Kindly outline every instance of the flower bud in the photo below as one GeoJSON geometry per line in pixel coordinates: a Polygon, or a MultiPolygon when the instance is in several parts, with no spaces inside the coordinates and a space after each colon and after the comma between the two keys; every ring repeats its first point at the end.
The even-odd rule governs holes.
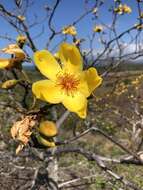
{"type": "Polygon", "coordinates": [[[1,88],[5,89],[9,89],[15,87],[13,86],[17,86],[16,85],[19,81],[20,80],[13,79],[12,80],[8,80],[4,82],[1,84],[1,88]]]}
{"type": "Polygon", "coordinates": [[[94,27],[93,30],[95,32],[99,33],[103,31],[103,27],[99,25],[98,25],[94,27]]]}
{"type": "Polygon", "coordinates": [[[21,44],[24,45],[26,43],[27,39],[27,37],[21,34],[22,35],[18,35],[16,39],[17,43],[21,45],[21,44]]]}
{"type": "Polygon", "coordinates": [[[72,35],[73,36],[77,35],[77,32],[75,27],[71,25],[67,26],[66,26],[62,29],[62,33],[66,35],[69,34],[67,35],[72,35]]]}
{"type": "Polygon", "coordinates": [[[57,129],[57,128],[54,122],[50,121],[46,120],[48,121],[45,121],[41,122],[39,128],[39,132],[43,135],[48,137],[52,137],[56,136],[58,132],[57,129]]]}
{"type": "Polygon", "coordinates": [[[45,138],[40,135],[37,137],[38,142],[42,145],[46,146],[47,147],[55,147],[56,146],[54,141],[49,141],[49,140],[45,138]]]}
{"type": "Polygon", "coordinates": [[[20,15],[18,15],[18,19],[22,22],[24,22],[26,19],[24,16],[20,15]]]}

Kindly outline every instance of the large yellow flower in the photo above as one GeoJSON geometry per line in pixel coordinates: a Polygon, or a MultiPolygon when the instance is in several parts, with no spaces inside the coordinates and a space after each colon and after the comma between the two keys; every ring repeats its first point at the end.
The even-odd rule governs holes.
{"type": "Polygon", "coordinates": [[[49,51],[45,50],[37,51],[34,55],[34,60],[38,68],[42,74],[49,78],[49,80],[43,80],[33,83],[32,90],[36,97],[37,98],[54,104],[61,103],[66,107],[69,111],[77,113],[81,118],[86,118],[87,102],[87,97],[89,97],[93,90],[99,86],[102,82],[102,78],[98,74],[95,68],[92,67],[87,70],[83,71],[83,67],[82,58],[78,49],[73,45],[66,43],[62,43],[59,50],[59,57],[62,65],[59,64],[49,51]]]}

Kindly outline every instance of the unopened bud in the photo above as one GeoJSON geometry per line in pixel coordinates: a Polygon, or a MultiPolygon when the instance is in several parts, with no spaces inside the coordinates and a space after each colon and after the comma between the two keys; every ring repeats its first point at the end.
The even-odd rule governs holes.
{"type": "Polygon", "coordinates": [[[56,146],[54,141],[49,141],[49,140],[45,138],[40,135],[37,137],[38,142],[42,145],[46,146],[47,147],[55,147],[56,146]]]}
{"type": "Polygon", "coordinates": [[[13,86],[17,86],[16,85],[19,81],[20,80],[13,79],[12,80],[8,80],[4,82],[1,84],[1,88],[5,89],[9,89],[15,87],[13,86]]]}
{"type": "Polygon", "coordinates": [[[57,129],[56,124],[54,122],[50,121],[46,120],[48,121],[45,121],[41,122],[39,128],[39,132],[43,135],[48,137],[52,137],[56,136],[58,132],[57,129]]]}
{"type": "Polygon", "coordinates": [[[18,15],[18,19],[22,22],[26,20],[27,19],[23,16],[22,15],[18,15]]]}
{"type": "Polygon", "coordinates": [[[23,35],[18,35],[16,40],[18,44],[22,44],[22,45],[26,43],[27,39],[27,37],[23,35]]]}

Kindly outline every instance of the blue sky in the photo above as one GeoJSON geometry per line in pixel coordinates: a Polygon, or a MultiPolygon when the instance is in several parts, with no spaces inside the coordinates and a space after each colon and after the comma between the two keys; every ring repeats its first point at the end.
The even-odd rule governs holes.
{"type": "MultiPolygon", "coordinates": [[[[58,30],[65,26],[70,24],[75,20],[83,13],[84,13],[84,0],[62,0],[61,4],[59,6],[53,19],[53,26],[58,30]]],[[[93,27],[95,24],[99,24],[103,23],[109,25],[111,24],[112,18],[111,12],[107,11],[113,4],[114,0],[105,0],[105,2],[103,6],[99,9],[99,20],[93,20],[93,14],[90,14],[78,24],[76,26],[78,34],[78,38],[85,38],[86,40],[83,44],[83,48],[88,49],[88,37],[91,36],[93,27]]],[[[38,20],[40,21],[45,17],[46,13],[44,6],[45,5],[52,7],[55,2],[55,0],[33,0],[34,4],[31,7],[30,6],[26,15],[26,22],[31,25],[34,20],[34,16],[32,15],[37,15],[38,20]]],[[[132,26],[136,23],[137,23],[137,7],[136,0],[125,0],[121,2],[128,4],[132,9],[132,14],[124,15],[120,16],[120,17],[117,24],[117,29],[118,33],[119,33],[132,26]]],[[[48,29],[47,20],[45,20],[45,22],[37,25],[37,26],[30,29],[31,36],[33,37],[37,35],[41,30],[43,25],[44,29],[44,33],[38,38],[34,40],[38,49],[42,49],[45,48],[45,43],[50,35],[50,31],[48,29]]],[[[6,34],[10,36],[15,39],[17,35],[17,33],[4,19],[0,17],[1,28],[0,31],[0,35],[4,35],[6,34]]],[[[7,10],[12,11],[14,8],[14,0],[1,0],[0,3],[4,5],[7,10]]],[[[51,44],[50,48],[52,49],[63,37],[63,35],[61,35],[55,39],[51,44]]],[[[9,42],[2,39],[0,41],[0,48],[4,47],[5,45],[9,43],[9,42]]],[[[95,39],[95,48],[99,48],[98,39],[99,37],[97,33],[97,37],[95,39]]],[[[91,7],[94,1],[95,0],[89,0],[88,8],[89,7],[91,7]]],[[[128,43],[128,36],[125,36],[124,41],[128,43]]],[[[105,34],[106,35],[108,40],[108,30],[107,32],[105,28],[105,34]]],[[[68,37],[68,41],[71,41],[71,37],[68,37]]],[[[17,14],[21,14],[22,13],[14,12],[17,14]]]]}

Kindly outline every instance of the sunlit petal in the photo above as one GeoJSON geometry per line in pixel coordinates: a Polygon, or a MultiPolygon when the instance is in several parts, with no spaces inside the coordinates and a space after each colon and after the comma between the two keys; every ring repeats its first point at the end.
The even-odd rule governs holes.
{"type": "Polygon", "coordinates": [[[61,61],[63,65],[64,70],[72,72],[76,72],[81,71],[83,66],[82,63],[82,58],[79,51],[75,45],[70,44],[66,43],[62,43],[59,50],[59,56],[61,61]]]}
{"type": "Polygon", "coordinates": [[[42,81],[35,82],[32,86],[32,90],[37,99],[42,99],[40,100],[46,101],[50,103],[60,103],[62,101],[63,97],[63,95],[58,86],[55,85],[55,83],[49,80],[40,80],[42,81]]]}
{"type": "Polygon", "coordinates": [[[64,106],[70,111],[73,112],[77,113],[80,116],[78,117],[84,118],[86,117],[87,103],[86,97],[82,94],[82,93],[78,92],[76,93],[72,96],[65,96],[64,100],[62,101],[64,106]]]}
{"type": "Polygon", "coordinates": [[[90,68],[89,69],[84,71],[85,76],[89,89],[90,95],[94,89],[95,90],[102,82],[102,79],[98,74],[96,69],[92,67],[90,68]]]}
{"type": "Polygon", "coordinates": [[[36,65],[42,74],[49,78],[49,79],[54,80],[55,80],[57,73],[61,71],[61,67],[60,66],[57,62],[53,56],[49,51],[45,50],[40,50],[42,51],[37,51],[34,55],[34,60],[36,65]]]}
{"type": "Polygon", "coordinates": [[[90,92],[88,84],[84,73],[83,71],[79,76],[80,80],[78,87],[78,90],[87,97],[90,95],[90,92]]]}

